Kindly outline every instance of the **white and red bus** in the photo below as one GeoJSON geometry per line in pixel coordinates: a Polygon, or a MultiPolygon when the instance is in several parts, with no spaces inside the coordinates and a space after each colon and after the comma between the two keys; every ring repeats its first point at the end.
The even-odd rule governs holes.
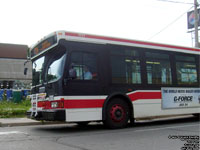
{"type": "Polygon", "coordinates": [[[75,122],[79,124],[86,124],[92,121],[102,121],[108,128],[118,128],[125,127],[129,120],[133,121],[137,118],[142,118],[181,114],[190,114],[199,115],[200,109],[200,49],[186,47],[124,39],[77,33],[62,31],[57,31],[45,37],[31,48],[31,54],[30,58],[32,62],[33,68],[32,97],[32,107],[28,113],[28,117],[39,120],[75,122]]]}

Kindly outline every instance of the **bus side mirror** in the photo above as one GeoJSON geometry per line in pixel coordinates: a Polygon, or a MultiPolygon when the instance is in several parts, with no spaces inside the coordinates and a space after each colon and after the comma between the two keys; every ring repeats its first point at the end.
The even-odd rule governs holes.
{"type": "Polygon", "coordinates": [[[24,71],[24,75],[27,75],[28,69],[29,68],[25,67],[28,62],[30,62],[29,58],[28,60],[24,62],[24,68],[25,66],[24,71]]]}
{"type": "Polygon", "coordinates": [[[24,68],[24,75],[27,75],[28,69],[29,68],[24,68]]]}

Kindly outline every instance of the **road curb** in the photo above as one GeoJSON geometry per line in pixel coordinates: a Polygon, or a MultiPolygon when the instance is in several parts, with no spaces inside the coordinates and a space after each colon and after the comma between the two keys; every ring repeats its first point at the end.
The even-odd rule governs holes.
{"type": "MultiPolygon", "coordinates": [[[[45,125],[62,124],[67,124],[66,122],[52,121],[38,121],[26,118],[8,118],[4,119],[0,119],[0,127],[7,127],[24,126],[28,126],[41,125],[45,125]]],[[[185,118],[193,116],[194,115],[167,115],[169,116],[161,117],[144,118],[140,118],[136,119],[136,122],[145,122],[154,121],[165,120],[176,119],[185,118]]]]}
{"type": "Polygon", "coordinates": [[[33,122],[35,123],[31,122],[29,123],[0,123],[0,127],[8,127],[21,126],[25,126],[38,125],[42,125],[42,123],[38,122],[33,122]]]}
{"type": "Polygon", "coordinates": [[[6,119],[0,119],[0,127],[7,127],[22,126],[26,126],[39,125],[43,125],[58,124],[66,124],[66,122],[62,122],[54,121],[56,122],[44,121],[38,121],[25,118],[8,118],[6,119]]]}

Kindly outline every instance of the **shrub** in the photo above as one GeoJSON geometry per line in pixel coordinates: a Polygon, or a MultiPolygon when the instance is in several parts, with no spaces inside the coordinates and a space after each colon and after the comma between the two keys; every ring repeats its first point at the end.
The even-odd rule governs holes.
{"type": "Polygon", "coordinates": [[[3,100],[4,101],[0,101],[0,118],[4,118],[19,117],[25,117],[27,109],[28,111],[31,106],[31,101],[29,100],[23,100],[19,103],[15,103],[11,101],[7,101],[3,100]]]}

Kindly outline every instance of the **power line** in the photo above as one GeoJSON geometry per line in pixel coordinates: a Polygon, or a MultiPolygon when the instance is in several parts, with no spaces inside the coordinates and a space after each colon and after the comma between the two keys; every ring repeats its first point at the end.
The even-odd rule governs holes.
{"type": "Polygon", "coordinates": [[[165,30],[177,21],[182,17],[190,10],[195,6],[192,6],[192,7],[178,17],[166,26],[158,32],[149,38],[147,39],[150,40],[165,30]]]}
{"type": "Polygon", "coordinates": [[[166,0],[159,0],[157,1],[168,2],[175,3],[184,4],[188,4],[193,5],[193,3],[182,2],[178,1],[166,0]]]}

